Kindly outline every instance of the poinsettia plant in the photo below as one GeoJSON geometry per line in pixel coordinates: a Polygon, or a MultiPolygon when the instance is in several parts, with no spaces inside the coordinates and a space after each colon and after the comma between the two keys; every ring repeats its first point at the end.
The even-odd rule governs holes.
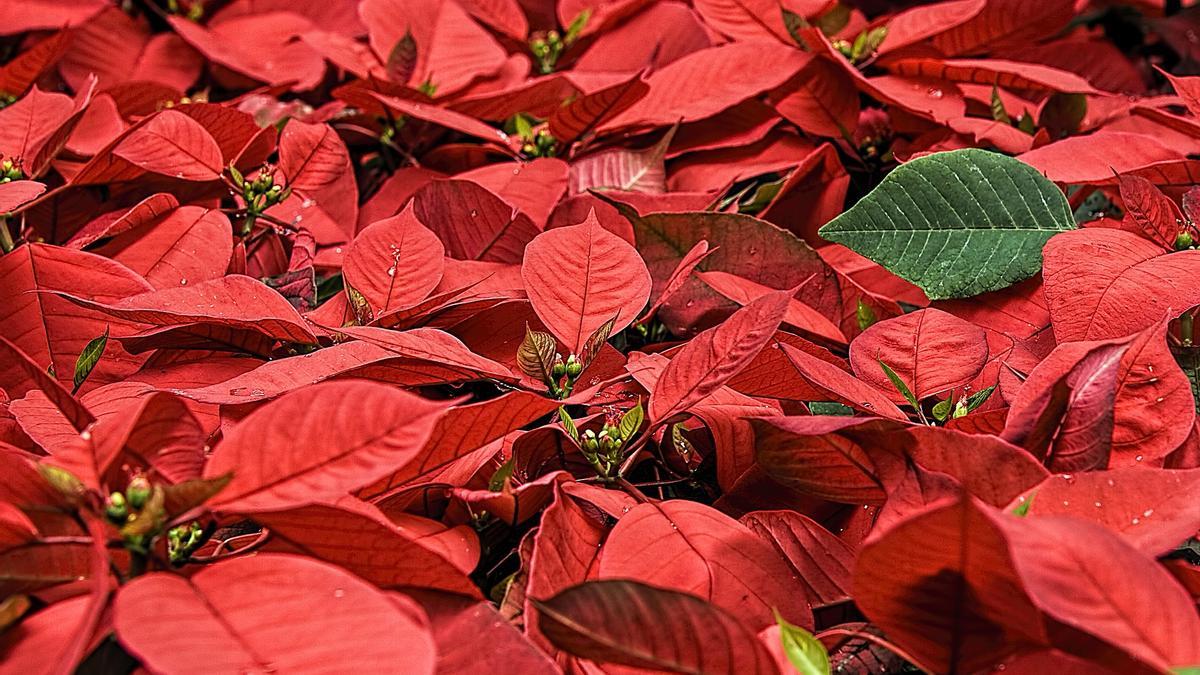
{"type": "Polygon", "coordinates": [[[288,0],[9,0],[0,14],[0,673],[493,672],[502,673],[1196,673],[1200,667],[1200,354],[1194,322],[1200,302],[1200,10],[1169,0],[288,0]]]}

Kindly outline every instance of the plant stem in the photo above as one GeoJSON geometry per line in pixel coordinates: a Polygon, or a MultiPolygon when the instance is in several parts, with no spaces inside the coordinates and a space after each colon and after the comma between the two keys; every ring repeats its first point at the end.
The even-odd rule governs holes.
{"type": "Polygon", "coordinates": [[[615,483],[634,498],[639,503],[649,503],[649,498],[644,495],[637,487],[624,478],[619,477],[615,479],[615,483]]]}
{"type": "Polygon", "coordinates": [[[14,247],[14,242],[8,228],[7,217],[0,216],[0,249],[2,249],[4,254],[12,251],[14,247]]]}

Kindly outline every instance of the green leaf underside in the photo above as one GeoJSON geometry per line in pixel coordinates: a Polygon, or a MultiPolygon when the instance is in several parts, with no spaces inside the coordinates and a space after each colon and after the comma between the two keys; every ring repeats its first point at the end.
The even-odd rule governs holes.
{"type": "Polygon", "coordinates": [[[808,405],[812,415],[827,416],[853,416],[854,410],[848,406],[835,402],[810,402],[808,405]]]}
{"type": "Polygon", "coordinates": [[[1075,228],[1072,212],[1060,189],[1033,168],[1013,158],[979,149],[965,149],[922,156],[895,169],[870,194],[819,230],[824,239],[847,246],[922,288],[931,299],[961,298],[1001,289],[1040,271],[1043,245],[1055,234],[1075,228]]]}
{"type": "Polygon", "coordinates": [[[636,406],[630,409],[622,415],[618,425],[618,432],[623,443],[624,442],[630,440],[640,428],[644,420],[644,412],[639,399],[639,401],[636,406]]]}
{"type": "Polygon", "coordinates": [[[830,658],[823,644],[807,631],[786,621],[775,611],[776,620],[781,629],[780,636],[784,653],[793,667],[802,675],[827,675],[831,672],[830,667],[830,658]]]}
{"type": "Polygon", "coordinates": [[[918,400],[907,384],[903,381],[893,369],[881,360],[877,360],[881,368],[886,376],[896,389],[914,409],[918,409],[920,405],[918,400]]]}
{"type": "Polygon", "coordinates": [[[1030,495],[1016,506],[1012,508],[1011,513],[1016,516],[1021,517],[1025,517],[1027,514],[1036,496],[1036,493],[1030,495]]]}
{"type": "Polygon", "coordinates": [[[109,329],[107,325],[102,335],[89,341],[77,359],[74,370],[72,394],[76,393],[87,379],[99,361],[106,347],[109,335],[109,329]]]}

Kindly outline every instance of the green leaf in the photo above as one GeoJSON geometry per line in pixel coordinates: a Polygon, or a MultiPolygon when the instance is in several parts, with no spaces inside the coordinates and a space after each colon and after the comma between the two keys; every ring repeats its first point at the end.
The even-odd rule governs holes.
{"type": "Polygon", "coordinates": [[[877,317],[873,309],[868,305],[864,304],[860,298],[858,301],[856,311],[857,324],[861,330],[865,330],[877,322],[877,317]]]}
{"type": "Polygon", "coordinates": [[[1049,98],[1040,111],[1038,121],[1038,125],[1051,131],[1053,137],[1077,132],[1087,113],[1087,98],[1084,94],[1072,93],[1056,93],[1049,98]]]}
{"type": "Polygon", "coordinates": [[[586,8],[578,13],[569,25],[563,41],[568,46],[574,43],[578,38],[590,20],[592,13],[592,8],[586,8]]]}
{"type": "Polygon", "coordinates": [[[919,157],[895,169],[869,195],[819,230],[824,239],[847,246],[922,288],[931,299],[963,298],[1004,288],[1041,270],[1042,246],[1056,233],[1076,228],[1069,205],[1060,190],[1035,169],[1013,158],[978,149],[963,149],[919,157]]]}
{"type": "Polygon", "coordinates": [[[675,448],[678,453],[686,456],[691,454],[694,450],[692,443],[683,435],[686,430],[682,423],[677,423],[671,426],[672,441],[675,448]]]}
{"type": "Polygon", "coordinates": [[[1031,495],[1011,510],[1012,514],[1018,517],[1025,517],[1027,514],[1031,506],[1036,495],[1036,493],[1031,495]]]}
{"type": "Polygon", "coordinates": [[[1170,555],[1177,556],[1180,554],[1187,554],[1193,557],[1200,557],[1200,540],[1193,536],[1194,537],[1190,537],[1174,549],[1170,555]]]}
{"type": "Polygon", "coordinates": [[[533,138],[533,127],[529,117],[521,113],[519,113],[512,118],[516,136],[526,141],[531,141],[533,138]]]}
{"type": "Polygon", "coordinates": [[[775,610],[775,618],[781,630],[780,634],[783,650],[789,661],[796,670],[803,675],[829,675],[831,668],[829,656],[823,644],[813,635],[807,631],[786,621],[775,610]]]}
{"type": "Polygon", "coordinates": [[[964,414],[972,412],[978,408],[986,402],[996,388],[996,384],[974,393],[967,397],[964,402],[965,412],[964,414]]]}
{"type": "Polygon", "coordinates": [[[76,393],[89,376],[99,361],[106,347],[110,328],[106,326],[104,333],[88,342],[77,359],[74,370],[72,395],[76,393]]]}
{"type": "Polygon", "coordinates": [[[1093,190],[1074,211],[1074,216],[1077,223],[1081,224],[1105,216],[1119,220],[1123,217],[1124,211],[1118,206],[1101,190],[1093,190]]]}
{"type": "MultiPolygon", "coordinates": [[[[852,16],[851,10],[848,5],[840,4],[835,4],[832,8],[814,20],[814,25],[820,29],[825,35],[831,37],[842,31],[848,24],[852,16]]],[[[787,10],[784,10],[786,18],[787,10]]]]}
{"type": "Polygon", "coordinates": [[[644,412],[639,398],[638,403],[632,408],[623,414],[618,425],[618,431],[621,441],[625,442],[631,439],[641,427],[644,420],[644,412]]]}
{"type": "Polygon", "coordinates": [[[564,428],[570,437],[577,443],[580,441],[578,430],[573,420],[563,407],[561,405],[558,409],[559,418],[564,428]]]}
{"type": "Polygon", "coordinates": [[[549,385],[554,383],[552,370],[555,359],[557,344],[553,336],[548,333],[531,330],[526,323],[526,334],[517,352],[517,364],[521,371],[531,378],[540,381],[549,385]]]}
{"type": "Polygon", "coordinates": [[[233,181],[238,188],[243,188],[245,182],[243,174],[236,168],[232,162],[228,165],[228,169],[233,181]]]}
{"type": "Polygon", "coordinates": [[[500,466],[489,481],[488,489],[494,492],[498,492],[502,490],[505,484],[511,476],[515,468],[515,456],[500,466]]]}
{"type": "Polygon", "coordinates": [[[1011,119],[999,95],[998,89],[994,84],[991,94],[991,99],[990,104],[992,116],[994,120],[1007,125],[1011,125],[1011,119]]]}
{"type": "Polygon", "coordinates": [[[1196,666],[1179,666],[1171,668],[1171,672],[1174,675],[1200,675],[1200,665],[1196,666]]]}
{"type": "Polygon", "coordinates": [[[856,64],[873,54],[886,38],[888,30],[886,26],[882,26],[876,28],[860,32],[852,44],[849,57],[852,62],[856,64]]]}
{"type": "Polygon", "coordinates": [[[888,26],[880,26],[870,30],[867,34],[866,43],[866,50],[863,56],[868,56],[874,53],[882,44],[886,38],[888,33],[888,26]]]}
{"type": "Polygon", "coordinates": [[[354,315],[354,322],[349,322],[345,325],[367,325],[373,318],[373,311],[370,307],[369,303],[361,293],[343,280],[344,285],[344,289],[347,293],[348,303],[354,315]]]}
{"type": "Polygon", "coordinates": [[[893,385],[912,407],[918,410],[920,409],[919,401],[906,383],[896,374],[894,370],[881,360],[876,359],[886,376],[893,385]]]}
{"type": "Polygon", "coordinates": [[[951,414],[953,404],[951,399],[945,399],[934,405],[932,409],[932,413],[935,419],[940,422],[944,422],[951,414]]]}
{"type": "Polygon", "coordinates": [[[1018,129],[1027,134],[1032,135],[1036,132],[1036,125],[1029,110],[1025,108],[1016,126],[1018,129]]]}
{"type": "Polygon", "coordinates": [[[850,56],[850,61],[857,63],[862,57],[867,48],[868,34],[866,31],[862,31],[857,36],[852,44],[850,56]]]}
{"type": "Polygon", "coordinates": [[[848,406],[837,402],[830,402],[814,401],[807,404],[812,415],[819,416],[853,416],[854,410],[848,406]]]}
{"type": "Polygon", "coordinates": [[[86,486],[70,471],[49,464],[39,463],[37,469],[44,479],[53,487],[72,502],[79,500],[87,491],[86,486]]]}
{"type": "Polygon", "coordinates": [[[806,51],[810,51],[801,38],[800,31],[811,26],[805,18],[785,8],[783,8],[782,14],[784,25],[790,36],[800,47],[806,51]]]}
{"type": "Polygon", "coordinates": [[[578,356],[584,368],[591,364],[609,338],[618,316],[614,315],[611,319],[607,321],[596,329],[588,338],[583,346],[582,351],[578,356]]]}
{"type": "Polygon", "coordinates": [[[164,506],[169,517],[175,517],[201,505],[224,489],[232,479],[233,473],[227,473],[217,477],[188,479],[175,484],[163,486],[164,506]]]}
{"type": "Polygon", "coordinates": [[[740,200],[736,212],[748,215],[756,215],[770,205],[786,182],[786,178],[781,178],[751,187],[753,192],[747,192],[746,198],[740,200]]]}
{"type": "Polygon", "coordinates": [[[1192,345],[1181,345],[1171,344],[1170,349],[1176,361],[1188,379],[1193,395],[1195,410],[1200,414],[1200,348],[1192,345]]]}

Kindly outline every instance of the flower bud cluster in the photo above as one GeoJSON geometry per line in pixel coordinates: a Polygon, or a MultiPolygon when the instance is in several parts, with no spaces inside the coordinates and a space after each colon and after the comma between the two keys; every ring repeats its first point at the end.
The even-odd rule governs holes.
{"type": "Polygon", "coordinates": [[[580,435],[580,446],[585,457],[593,466],[601,476],[608,477],[620,464],[625,443],[617,426],[606,422],[598,434],[590,429],[583,431],[580,435]]]}
{"type": "Polygon", "coordinates": [[[26,176],[18,163],[11,159],[5,159],[0,162],[0,184],[8,183],[14,181],[23,180],[26,176]]]}
{"type": "Polygon", "coordinates": [[[154,486],[144,475],[137,475],[130,480],[124,492],[113,491],[105,501],[104,510],[105,516],[110,522],[119,527],[127,549],[145,553],[149,544],[161,531],[165,514],[163,502],[163,491],[161,486],[154,486]]]}
{"type": "Polygon", "coordinates": [[[175,527],[170,529],[167,534],[169,560],[174,564],[181,564],[187,561],[190,555],[203,544],[205,537],[204,529],[194,521],[188,524],[175,527]]]}
{"type": "Polygon", "coordinates": [[[548,74],[553,72],[558,59],[567,45],[557,30],[550,30],[542,37],[535,37],[529,42],[530,50],[538,65],[541,74],[548,74]]]}
{"type": "Polygon", "coordinates": [[[122,525],[126,523],[130,515],[134,514],[144,507],[152,492],[152,486],[144,476],[136,476],[129,483],[124,493],[116,491],[111,494],[106,503],[106,516],[115,524],[122,525]]]}
{"type": "Polygon", "coordinates": [[[547,129],[539,129],[533,134],[531,139],[522,145],[522,153],[529,157],[539,158],[544,157],[555,157],[557,150],[557,140],[551,135],[547,129]]]}
{"type": "Polygon", "coordinates": [[[274,172],[270,166],[265,166],[259,170],[257,177],[252,180],[247,180],[232,164],[229,168],[233,182],[241,191],[241,195],[246,204],[246,210],[252,215],[259,215],[271,207],[287,199],[291,193],[291,189],[275,183],[274,172]]]}
{"type": "Polygon", "coordinates": [[[550,370],[551,382],[548,383],[552,394],[558,398],[565,398],[570,395],[575,383],[584,368],[576,355],[572,354],[564,361],[561,355],[556,353],[554,362],[550,370]]]}

